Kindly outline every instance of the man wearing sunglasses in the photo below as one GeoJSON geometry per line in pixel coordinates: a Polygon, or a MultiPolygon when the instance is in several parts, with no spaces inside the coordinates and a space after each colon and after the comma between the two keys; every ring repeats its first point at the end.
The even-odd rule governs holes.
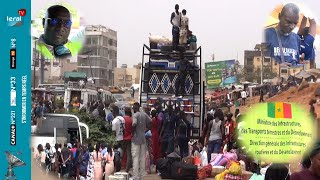
{"type": "Polygon", "coordinates": [[[68,57],[74,54],[71,42],[68,41],[68,36],[69,36],[72,24],[71,17],[69,10],[63,6],[59,5],[55,5],[48,8],[45,17],[41,20],[44,28],[44,34],[40,36],[38,43],[37,49],[47,58],[52,59],[55,57],[68,57]]]}

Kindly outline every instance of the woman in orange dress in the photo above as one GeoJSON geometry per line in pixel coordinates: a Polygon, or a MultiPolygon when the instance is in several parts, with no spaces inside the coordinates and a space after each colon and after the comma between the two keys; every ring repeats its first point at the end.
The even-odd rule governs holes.
{"type": "Polygon", "coordinates": [[[102,147],[101,149],[100,144],[97,144],[95,150],[93,154],[94,160],[94,180],[101,180],[103,176],[102,161],[102,153],[101,155],[102,147]]]}

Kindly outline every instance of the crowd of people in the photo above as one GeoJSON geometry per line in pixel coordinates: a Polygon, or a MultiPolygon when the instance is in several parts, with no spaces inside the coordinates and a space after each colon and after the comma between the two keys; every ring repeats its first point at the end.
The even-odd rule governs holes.
{"type": "Polygon", "coordinates": [[[40,167],[45,172],[59,178],[66,179],[94,179],[100,180],[109,175],[113,173],[114,169],[114,160],[118,154],[118,150],[116,146],[107,145],[104,143],[93,144],[89,144],[73,143],[75,144],[68,143],[63,145],[59,144],[55,144],[52,148],[48,142],[44,148],[40,143],[37,148],[38,149],[33,150],[34,156],[34,163],[40,167]]]}
{"type": "Polygon", "coordinates": [[[151,166],[156,164],[156,160],[162,157],[165,157],[176,149],[179,149],[181,157],[185,157],[189,155],[188,143],[190,139],[191,124],[186,118],[186,114],[182,111],[178,110],[174,110],[172,105],[169,105],[164,111],[159,102],[151,111],[145,111],[140,107],[139,103],[134,103],[132,107],[124,107],[124,114],[120,113],[119,107],[112,103],[108,107],[104,109],[104,104],[98,102],[88,108],[88,113],[94,116],[104,117],[110,123],[115,134],[116,142],[115,146],[107,145],[101,143],[94,146],[90,144],[82,145],[79,143],[61,145],[57,144],[52,148],[48,142],[44,147],[40,143],[35,152],[34,157],[40,165],[48,172],[54,171],[62,177],[86,177],[90,176],[90,172],[94,172],[94,179],[101,179],[102,175],[106,178],[115,171],[120,171],[121,167],[121,161],[126,161],[125,171],[129,172],[133,167],[132,176],[138,178],[146,175],[146,172],[151,172],[151,166]],[[102,167],[95,162],[99,161],[103,162],[105,160],[109,162],[113,161],[116,163],[105,166],[109,168],[102,168],[102,172],[96,169],[102,167]],[[95,166],[90,166],[90,159],[93,159],[95,166]],[[90,167],[94,167],[94,171],[90,170],[90,167]],[[92,158],[89,157],[93,153],[92,158]],[[107,109],[109,113],[105,111],[107,109]],[[115,168],[110,168],[112,166],[115,168]]]}
{"type": "MultiPolygon", "coordinates": [[[[119,107],[112,104],[108,107],[112,116],[112,129],[115,133],[116,141],[114,145],[103,143],[92,144],[68,143],[63,145],[57,144],[52,148],[48,142],[43,147],[40,143],[34,153],[34,158],[37,163],[46,172],[62,178],[87,179],[107,179],[108,176],[122,169],[136,179],[141,178],[151,171],[150,167],[157,164],[157,160],[163,157],[166,157],[173,152],[177,152],[181,158],[195,157],[199,156],[201,165],[203,166],[215,162],[217,157],[210,155],[229,152],[232,153],[236,152],[238,160],[245,162],[246,170],[253,172],[259,172],[265,168],[265,179],[279,179],[280,176],[290,177],[289,169],[288,164],[271,164],[263,166],[246,155],[245,151],[238,144],[240,138],[236,133],[242,122],[240,113],[238,108],[234,113],[229,112],[225,113],[218,107],[211,107],[204,121],[204,127],[201,138],[192,144],[190,144],[190,135],[191,125],[184,112],[178,109],[173,109],[172,105],[167,106],[164,111],[161,103],[157,103],[150,112],[143,110],[137,102],[131,107],[125,107],[123,116],[119,111],[119,107]],[[121,161],[124,161],[125,167],[121,167],[121,161]],[[133,170],[131,175],[131,167],[133,170]]],[[[317,165],[316,158],[319,153],[319,147],[316,147],[312,155],[303,162],[303,168],[309,168],[309,171],[305,169],[299,173],[292,174],[291,177],[299,179],[302,173],[306,173],[310,176],[314,176],[312,172],[317,173],[317,165]]]]}
{"type": "MultiPolygon", "coordinates": [[[[116,138],[116,144],[113,145],[104,143],[91,144],[67,143],[63,145],[57,144],[52,148],[49,143],[40,145],[34,151],[34,158],[43,169],[45,171],[60,177],[68,177],[94,179],[102,179],[122,169],[135,178],[140,178],[151,172],[152,167],[157,164],[157,160],[175,152],[182,158],[195,157],[199,156],[201,165],[206,165],[214,162],[217,158],[211,154],[220,154],[223,152],[237,152],[237,160],[243,160],[247,166],[246,170],[253,172],[260,172],[259,169],[273,167],[273,164],[263,167],[258,162],[251,158],[246,156],[246,152],[240,147],[238,143],[241,138],[237,136],[237,132],[242,123],[239,109],[236,109],[234,113],[230,113],[230,107],[226,110],[221,106],[229,100],[225,97],[220,104],[207,104],[207,113],[203,123],[204,124],[201,138],[197,141],[193,143],[190,142],[190,134],[192,125],[188,120],[185,112],[169,104],[164,110],[159,99],[151,110],[144,109],[136,102],[132,107],[128,106],[123,108],[123,113],[120,112],[120,108],[113,103],[104,102],[98,101],[83,105],[81,100],[70,104],[64,111],[75,112],[73,111],[85,112],[97,117],[104,119],[111,124],[116,138]]],[[[315,100],[310,100],[310,113],[315,113],[315,100]]],[[[49,108],[42,104],[42,112],[49,108]]],[[[38,112],[41,106],[37,106],[34,111],[38,112]]]]}

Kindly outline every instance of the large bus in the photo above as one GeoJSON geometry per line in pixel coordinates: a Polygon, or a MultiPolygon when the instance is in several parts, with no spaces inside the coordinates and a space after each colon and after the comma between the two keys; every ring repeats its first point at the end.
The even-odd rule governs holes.
{"type": "Polygon", "coordinates": [[[140,84],[139,93],[140,104],[146,106],[146,108],[150,110],[154,107],[156,103],[161,103],[163,109],[167,108],[169,104],[172,105],[174,109],[179,109],[185,112],[189,121],[192,125],[191,138],[196,139],[201,137],[202,133],[204,114],[204,83],[201,78],[201,47],[191,50],[186,50],[181,53],[176,51],[172,51],[172,45],[162,45],[159,49],[158,45],[154,46],[150,42],[150,48],[146,45],[143,46],[143,53],[140,84]],[[176,90],[176,82],[179,77],[179,70],[181,59],[188,60],[191,67],[188,69],[188,73],[182,84],[183,88],[182,90],[184,95],[183,97],[177,97],[173,96],[176,90]]]}
{"type": "Polygon", "coordinates": [[[31,144],[33,148],[37,148],[38,144],[42,144],[44,147],[47,142],[53,147],[56,143],[61,144],[71,143],[72,144],[77,141],[81,143],[86,139],[89,138],[89,129],[87,125],[81,122],[77,116],[69,114],[44,114],[43,118],[39,118],[36,125],[31,126],[31,144]]]}
{"type": "Polygon", "coordinates": [[[49,91],[54,95],[55,99],[55,100],[63,98],[65,86],[64,84],[40,84],[39,83],[38,88],[43,88],[49,91]]]}
{"type": "Polygon", "coordinates": [[[64,100],[64,107],[67,108],[69,104],[69,103],[75,99],[82,100],[83,102],[83,104],[87,105],[87,103],[92,102],[99,100],[103,101],[101,102],[107,101],[111,101],[113,100],[112,93],[109,91],[102,89],[98,89],[81,87],[76,83],[78,82],[70,82],[69,80],[68,85],[69,86],[65,89],[64,100]]]}
{"type": "Polygon", "coordinates": [[[64,84],[40,84],[39,83],[38,88],[44,88],[51,91],[55,91],[63,93],[64,89],[64,84]]]}
{"type": "Polygon", "coordinates": [[[31,94],[32,102],[48,101],[53,100],[54,96],[53,93],[45,88],[35,88],[31,90],[31,94]]]}

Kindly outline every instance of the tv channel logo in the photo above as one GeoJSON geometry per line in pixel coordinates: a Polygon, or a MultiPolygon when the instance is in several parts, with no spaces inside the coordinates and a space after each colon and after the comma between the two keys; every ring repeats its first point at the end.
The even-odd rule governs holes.
{"type": "Polygon", "coordinates": [[[10,49],[10,69],[16,69],[16,38],[11,38],[10,49]]]}
{"type": "Polygon", "coordinates": [[[21,9],[19,10],[18,11],[18,16],[6,16],[7,27],[8,26],[21,26],[23,23],[23,19],[22,17],[26,15],[26,11],[25,9],[21,9]]]}

